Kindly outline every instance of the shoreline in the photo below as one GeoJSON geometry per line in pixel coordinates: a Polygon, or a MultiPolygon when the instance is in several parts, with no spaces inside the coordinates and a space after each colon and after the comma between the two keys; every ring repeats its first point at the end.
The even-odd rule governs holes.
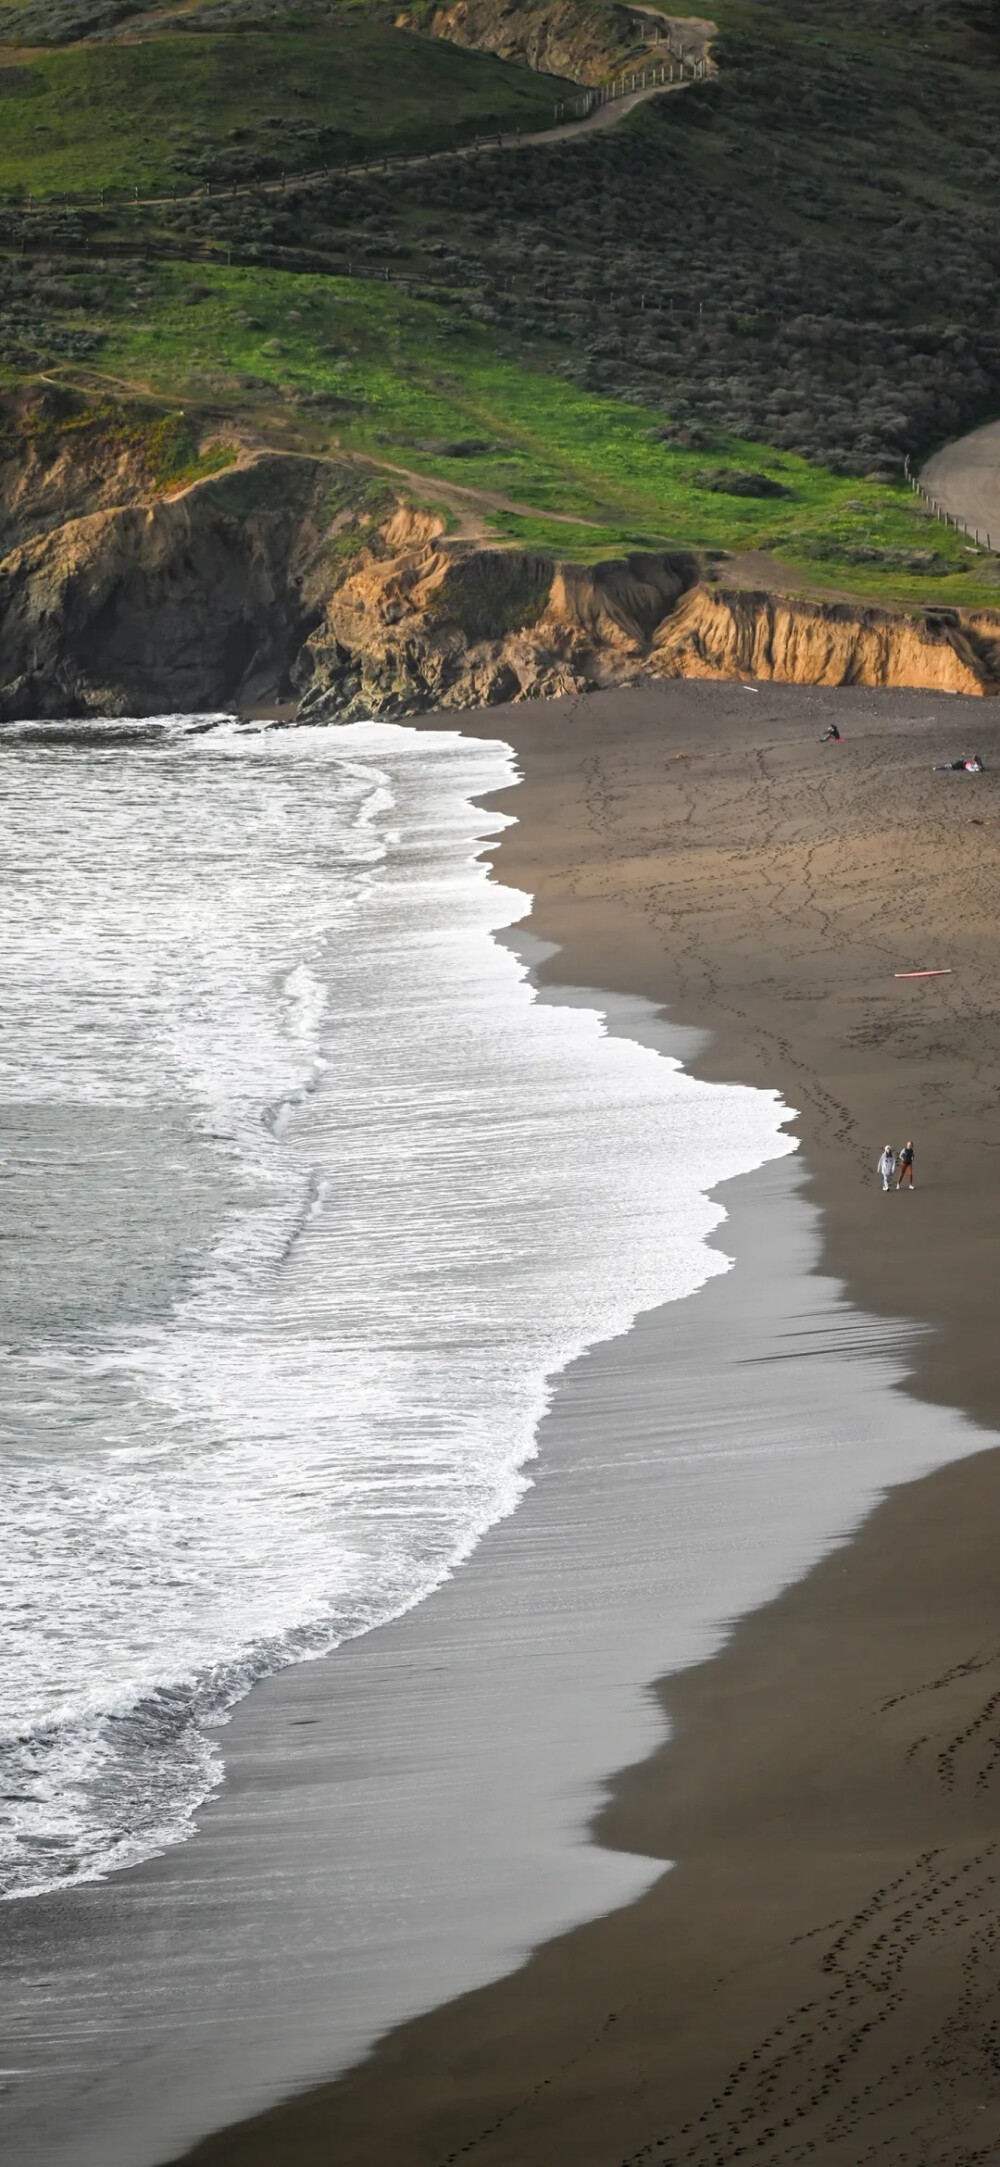
{"type": "MultiPolygon", "coordinates": [[[[971,1695],[973,1749],[989,1747],[989,1722],[976,1728],[988,1685],[990,1608],[974,1620],[979,1639],[968,1656],[969,1609],[982,1594],[996,1521],[996,1456],[965,1428],[962,1466],[914,1482],[914,1436],[931,1439],[937,1417],[900,1373],[915,1360],[941,1386],[931,1342],[898,1324],[823,1303],[816,1274],[827,1274],[832,1245],[821,1153],[776,1162],[741,1180],[716,1243],[725,1250],[761,1196],[769,1243],[782,1222],[774,1184],[807,1185],[806,1217],[823,1204],[826,1258],[799,1256],[783,1328],[766,1331],[748,1297],[771,1282],[768,1268],[732,1275],[639,1320],[624,1338],[593,1349],[562,1375],[548,1421],[567,1444],[583,1445],[584,1511],[572,1505],[548,1440],[532,1490],[511,1520],[494,1529],[461,1573],[408,1617],[352,1646],[355,1685],[331,1705],[332,1668],[346,1653],[295,1669],[254,1690],[226,1733],[227,1785],[200,1818],[200,1834],[181,1850],[50,1909],[23,1936],[39,1991],[56,1966],[73,2017],[73,1972],[79,1986],[93,1973],[95,1947],[116,1975],[119,2035],[130,2065],[112,2075],[110,2107],[121,2118],[117,2148],[95,2131],[89,2155],[103,2167],[163,2160],[152,2137],[180,2113],[188,2116],[188,2143],[208,2118],[196,2106],[197,2073],[185,2056],[184,1970],[169,1969],[180,1948],[196,1995],[211,1989],[217,2042],[231,2061],[222,2074],[216,2133],[184,2157],[250,2167],[284,2160],[435,2166],[454,2150],[481,2148],[489,2160],[552,2167],[554,2157],[611,2162],[630,2144],[665,2162],[668,2125],[676,2125],[682,2098],[702,2117],[719,2066],[725,2079],[741,2057],[736,2050],[765,2007],[786,2024],[784,2001],[804,1948],[808,1962],[836,1905],[867,1909],[864,1878],[874,1858],[900,1846],[892,1816],[906,1805],[904,1837],[917,1819],[951,1839],[952,1798],[901,1800],[899,1770],[882,1771],[881,1789],[858,1767],[858,1709],[845,1699],[835,1628],[846,1587],[855,1591],[854,1699],[860,1674],[867,1693],[879,1675],[876,1657],[933,1668],[953,1639],[960,1655],[938,1698],[947,1720],[971,1695]],[[641,1439],[653,1416],[680,1424],[705,1420],[705,1378],[721,1376],[734,1353],[716,1417],[734,1422],[753,1398],[807,1427],[818,1388],[833,1425],[854,1423],[855,1446],[881,1450],[886,1411],[898,1427],[899,1473],[872,1480],[904,1484],[871,1513],[856,1481],[840,1521],[786,1572],[786,1592],[776,1598],[759,1581],[719,1619],[712,1644],[667,1652],[652,1639],[639,1648],[635,1618],[650,1589],[663,1508],[646,1488],[631,1516],[642,1525],[646,1566],[617,1586],[617,1480],[598,1507],[591,1490],[593,1447],[627,1407],[626,1435],[641,1439]],[[424,1941],[417,2006],[436,2005],[383,2037],[372,2053],[336,2083],[315,2084],[331,2068],[330,1947],[311,1908],[329,1900],[331,1859],[383,1785],[369,1720],[383,1700],[406,1786],[468,1762],[473,1789],[452,1833],[443,1810],[449,1784],[428,1801],[438,1850],[423,1894],[440,1915],[437,1969],[431,1982],[424,1941]],[[944,1527],[968,1524],[972,1568],[935,1597],[928,1620],[912,1596],[907,1614],[914,1647],[901,1647],[884,1596],[865,1582],[865,1558],[881,1558],[877,1578],[896,1571],[944,1527]],[[522,1736],[521,1703],[510,1703],[497,1731],[498,1638],[491,1663],[483,1617],[506,1637],[510,1618],[521,1654],[533,1634],[557,1698],[531,1696],[531,1737],[522,1736]],[[860,1826],[865,1814],[880,1820],[873,1839],[847,1856],[819,1856],[831,1739],[846,1725],[856,1792],[836,1805],[860,1826]],[[492,1886],[481,1914],[482,1841],[469,1816],[490,1798],[499,1859],[513,1850],[519,1910],[502,1916],[502,1898],[492,1886]],[[467,1984],[447,1964],[469,1926],[508,1952],[494,1966],[506,1974],[453,2002],[444,1999],[467,1984]],[[452,1644],[467,1665],[457,1701],[441,1690],[444,1728],[428,1740],[418,1682],[434,1682],[453,1618],[452,1644]],[[554,1753],[557,1846],[546,1858],[525,1804],[545,1753],[554,1753]],[[592,1922],[563,1932],[558,1914],[546,1926],[535,1893],[560,1859],[570,1914],[588,1906],[592,1922]],[[568,1533],[579,1544],[565,1567],[576,1611],[558,1626],[547,1585],[556,1541],[568,1533]],[[589,1744],[587,1771],[566,1791],[564,1703],[589,1744]],[[530,1571],[511,1577],[510,1560],[559,1493],[558,1508],[530,1571]],[[239,1997],[251,1972],[268,1987],[270,1999],[249,2026],[239,1997]],[[246,2122],[252,2095],[316,2086],[246,2122]],[[867,1393],[880,1424],[866,1447],[851,1393],[867,1393]],[[588,1799],[608,1799],[595,1824],[598,1843],[583,1843],[588,1799]],[[612,1590],[613,1606],[590,1601],[595,1577],[612,1590]],[[492,1774],[484,1787],[483,1739],[492,1731],[492,1774]],[[275,1951],[294,1949],[294,1967],[282,1978],[275,1951]],[[686,1360],[692,1363],[686,1398],[675,1391],[686,1360]],[[410,1710],[393,1736],[392,1676],[397,1710],[410,1710]],[[801,1818],[812,1848],[800,1860],[801,1818]],[[192,2089],[176,2101],[178,2072],[192,2089]],[[285,2056],[283,2084],[268,2078],[285,2056]]],[[[534,971],[555,997],[603,1007],[602,986],[621,1004],[658,955],[663,961],[661,928],[635,909],[649,894],[648,868],[615,832],[601,857],[601,821],[628,797],[644,821],[663,814],[663,729],[697,734],[708,723],[733,757],[741,757],[739,687],[653,687],[651,748],[626,697],[564,703],[562,716],[513,710],[500,723],[529,780],[500,796],[518,812],[499,847],[499,876],[506,885],[529,887],[517,861],[537,868],[531,921],[534,971]],[[635,892],[611,893],[614,870],[625,867],[635,892]],[[611,757],[620,790],[606,789],[600,759],[611,757]]],[[[733,1080],[779,1085],[762,1031],[707,1038],[686,1032],[685,1063],[696,1075],[739,1061],[733,1080]]],[[[91,2112],[110,2103],[98,2013],[79,1992],[68,2038],[90,2033],[80,2070],[91,2112]]],[[[671,1025],[709,1021],[690,984],[670,993],[671,1025]]],[[[39,2160],[82,2163],[78,2127],[61,2154],[38,2132],[39,2160]]],[[[369,1965],[393,1966],[398,1984],[399,1954],[377,1935],[369,1965]]],[[[954,700],[936,702],[944,730],[962,723],[954,700]]],[[[797,746],[815,737],[811,716],[791,726],[797,746]]],[[[970,1379],[983,1409],[993,1385],[983,1371],[970,1379]]],[[[824,712],[843,714],[846,696],[816,696],[824,712]]],[[[496,736],[497,711],[479,717],[479,735],[496,736]]],[[[973,1813],[990,1814],[973,1769],[973,1813]]],[[[739,1554],[745,1516],[725,1532],[739,1554]]],[[[716,2130],[704,2167],[730,2140],[716,2130]]],[[[873,1192],[865,1161],[859,1189],[868,1207],[873,1192]]],[[[406,1818],[409,1792],[398,1823],[412,1849],[413,1829],[406,1818]]],[[[690,2147],[677,2156],[703,2167],[703,2155],[690,2147]]],[[[777,695],[786,713],[802,694],[777,695]]],[[[803,1105],[800,1087],[786,1081],[788,1097],[803,1105]]],[[[683,951],[688,980],[693,979],[690,942],[683,951]]],[[[799,2074],[811,2049],[796,2049],[799,2074]]],[[[857,2148],[842,2155],[856,2167],[857,2148]]]]}
{"type": "MultiPolygon", "coordinates": [[[[670,1742],[616,1778],[595,1835],[625,1850],[674,1857],[675,1869],[634,1905],[541,1946],[520,1972],[394,2032],[349,2076],[209,2140],[189,2156],[209,2167],[256,2167],[282,2159],[424,2167],[472,2149],[498,2167],[640,2160],[708,2167],[765,2145],[769,2166],[818,2156],[846,2167],[887,2154],[972,2167],[1000,2136],[997,2066],[985,2014],[996,1980],[997,1908],[992,1892],[994,1716],[1000,1661],[993,1555],[1000,1511],[1000,1459],[993,1450],[894,1490],[851,1539],[777,1599],[743,1619],[720,1654],[655,1689],[674,1730],[670,1742]]],[[[979,1080],[993,1050],[993,929],[973,907],[990,877],[994,781],[978,800],[943,797],[931,767],[973,732],[995,758],[997,729],[954,699],[682,685],[561,702],[561,714],[490,711],[519,755],[518,822],[497,848],[498,877],[533,891],[532,934],[559,947],[539,978],[668,1000],[672,1021],[713,1028],[694,1073],[775,1086],[800,1107],[810,1194],[822,1209],[824,1261],[868,1312],[925,1324],[903,1391],[912,1415],[950,1405],[993,1425],[1000,1409],[991,1335],[996,1235],[982,1197],[983,1156],[1000,1146],[1000,1119],[979,1080]],[[933,1173],[907,1202],[877,1198],[871,1168],[907,1076],[907,1117],[933,1173]],[[924,956],[959,968],[919,1010],[902,1008],[891,970],[924,956]],[[920,1211],[921,1242],[872,1213],[920,1211]],[[831,715],[852,747],[814,747],[831,715]]]]}
{"type": "MultiPolygon", "coordinates": [[[[819,1237],[796,1155],[719,1184],[728,1215],[709,1240],[737,1263],[688,1297],[641,1314],[626,1333],[589,1349],[562,1372],[540,1434],[532,1484],[512,1516],[495,1524],[460,1571],[414,1610],[319,1660],[275,1673],[236,1708],[225,1733],[225,1784],[201,1811],[193,1839],[112,1880],[6,1908],[4,2031],[23,2066],[41,2049],[36,2082],[7,2106],[5,2135],[29,2167],[146,2167],[180,2139],[357,2061],[388,2028],[485,1980],[515,1975],[537,1939],[626,1906],[661,1877],[666,1861],[657,1841],[645,1855],[593,1845],[585,1834],[614,1768],[655,1751],[666,1726],[647,1680],[703,1661],[760,1601],[849,1534],[873,1492],[868,1453],[886,1480],[908,1476],[937,1446],[916,1439],[892,1389],[909,1356],[905,1327],[839,1377],[836,1348],[856,1353],[867,1326],[831,1286],[810,1283],[819,1237]],[[831,1473],[831,1431],[811,1410],[817,1376],[854,1435],[851,1454],[831,1473]],[[783,1541],[739,1556],[741,1526],[772,1521],[785,1498],[783,1541]],[[70,2116],[78,2080],[63,2055],[82,2027],[86,2043],[83,2133],[70,2116]],[[746,1364],[771,1355],[754,1388],[754,1424],[745,1437],[746,1364]],[[716,1512],[698,1498],[715,1455],[716,1512]]],[[[676,1058],[691,1053],[690,1035],[663,1027],[645,1003],[607,1001],[611,1030],[676,1058]]],[[[953,1451],[977,1448],[956,1426],[953,1451]]]]}
{"type": "Polygon", "coordinates": [[[864,1310],[930,1326],[916,1359],[913,1392],[1000,1429],[1000,1364],[987,1359],[1000,1261],[1000,1224],[980,1208],[984,1171],[1000,1146],[1000,1108],[988,1083],[1000,1037],[990,1004],[995,971],[993,835],[1000,822],[1000,720],[970,698],[922,693],[691,682],[614,691],[560,702],[557,728],[542,703],[499,711],[526,781],[491,801],[501,811],[519,803],[518,825],[501,833],[493,850],[498,878],[519,886],[535,879],[531,932],[555,951],[538,969],[539,985],[593,986],[662,1003],[672,1024],[704,1034],[690,1069],[703,1079],[776,1089],[790,1105],[824,1223],[824,1262],[864,1310]],[[934,1237],[961,1265],[954,1280],[927,1271],[922,1253],[894,1242],[868,1208],[876,1156],[900,1109],[935,1160],[932,1185],[916,1171],[922,1194],[933,1193],[934,1237]],[[957,794],[933,766],[969,743],[983,746],[989,768],[980,798],[957,794]],[[893,973],[927,961],[952,965],[951,979],[900,988],[893,973]],[[565,764],[578,771],[577,833],[567,845],[563,799],[565,764]],[[838,720],[849,742],[828,748],[817,741],[829,720],[838,720]]]}

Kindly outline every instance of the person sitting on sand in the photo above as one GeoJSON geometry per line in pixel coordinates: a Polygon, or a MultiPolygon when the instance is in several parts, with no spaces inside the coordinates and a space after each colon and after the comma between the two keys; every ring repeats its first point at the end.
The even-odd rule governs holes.
{"type": "Polygon", "coordinates": [[[951,762],[938,764],[936,772],[966,772],[972,774],[980,774],[985,772],[985,764],[977,751],[971,758],[963,756],[951,762]]]}
{"type": "Polygon", "coordinates": [[[887,1193],[891,1187],[897,1164],[895,1151],[891,1145],[887,1143],[877,1163],[877,1171],[881,1177],[883,1193],[887,1193]]]}
{"type": "Polygon", "coordinates": [[[907,1140],[898,1155],[898,1165],[899,1171],[897,1188],[901,1190],[906,1180],[911,1190],[914,1186],[913,1174],[914,1162],[914,1147],[911,1140],[907,1140]]]}
{"type": "Polygon", "coordinates": [[[841,742],[841,734],[835,722],[831,722],[822,736],[820,743],[837,742],[841,742]]]}

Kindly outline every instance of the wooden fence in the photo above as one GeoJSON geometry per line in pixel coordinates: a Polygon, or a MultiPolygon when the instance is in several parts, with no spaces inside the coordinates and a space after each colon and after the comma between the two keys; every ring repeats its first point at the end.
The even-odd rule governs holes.
{"type": "Polygon", "coordinates": [[[565,118],[584,118],[603,106],[646,89],[705,78],[708,72],[705,59],[695,59],[677,53],[668,43],[669,59],[647,61],[644,65],[624,70],[609,82],[589,89],[576,99],[555,104],[552,116],[557,123],[565,118]]]}

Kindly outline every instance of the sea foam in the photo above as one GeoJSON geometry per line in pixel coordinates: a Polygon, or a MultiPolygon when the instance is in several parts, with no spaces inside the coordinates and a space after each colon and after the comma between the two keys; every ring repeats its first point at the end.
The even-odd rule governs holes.
{"type": "Polygon", "coordinates": [[[793,1149],[775,1093],[697,1082],[656,1050],[608,1034],[596,1009],[544,1005],[497,931],[523,918],[530,898],[490,882],[475,845],[505,822],[472,802],[516,779],[508,747],[388,725],[278,731],[224,724],[207,733],[178,718],[156,728],[47,745],[44,730],[6,733],[3,1043],[5,1380],[0,1390],[5,1659],[0,1687],[0,1886],[8,1896],[98,1877],[180,1840],[223,1771],[221,1721],[258,1677],[368,1631],[427,1597],[522,1495],[553,1379],[585,1347],[624,1331],[639,1311],[688,1296],[727,1261],[706,1239],[723,1217],[717,1184],[793,1149]]]}

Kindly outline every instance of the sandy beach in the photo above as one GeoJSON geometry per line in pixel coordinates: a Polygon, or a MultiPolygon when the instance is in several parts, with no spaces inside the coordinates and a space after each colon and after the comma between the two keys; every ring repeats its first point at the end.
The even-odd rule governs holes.
{"type": "MultiPolygon", "coordinates": [[[[716,2167],[753,2155],[769,2163],[903,2161],[962,2167],[994,2158],[1000,2136],[996,2006],[1000,1912],[996,1861],[1000,1639],[995,1588],[1000,1459],[988,1450],[890,1492],[852,1541],[743,1622],[722,1650],[659,1689],[672,1737],[617,1779],[595,1833],[602,1844],[675,1864],[636,1901],[542,1946],[522,1969],[392,2032],[353,2073],[200,2144],[190,2158],[240,2167],[283,2161],[430,2167],[471,2154],[503,2167],[650,2161],[716,2167]]],[[[951,1407],[992,1428],[1000,1418],[995,1349],[996,935],[997,722],[977,703],[928,697],[678,685],[469,719],[515,744],[525,775],[498,871],[536,896],[530,930],[560,950],[540,970],[551,982],[644,995],[712,1035],[694,1059],[702,1075],[778,1086],[798,1109],[809,1198],[819,1209],[820,1260],[868,1316],[920,1325],[905,1393],[892,1395],[902,1420],[949,1423],[951,1407]],[[917,1193],[882,1198],[873,1171],[883,1141],[917,1141],[917,1193]],[[977,745],[989,768],[975,783],[933,767],[977,745]],[[840,746],[817,742],[832,715],[844,734],[840,746]],[[934,968],[952,976],[897,980],[896,972],[934,968]]],[[[844,1377],[872,1345],[836,1348],[844,1377]]],[[[792,1368],[815,1347],[782,1347],[792,1368]]]]}
{"type": "Polygon", "coordinates": [[[803,2160],[977,2167],[997,2149],[995,1768],[1000,1761],[994,1249],[995,1054],[996,724],[981,702],[685,683],[465,717],[465,731],[514,745],[524,780],[488,804],[517,818],[487,850],[499,880],[536,898],[528,920],[505,934],[549,1003],[602,1009],[609,1028],[709,1079],[781,1090],[802,1148],[721,1185],[726,1219],[710,1240],[734,1267],[579,1357],[558,1379],[526,1495],[436,1593],[393,1622],[256,1685],[222,1733],[226,1781],[199,1811],[194,1837],[127,1871],[3,1907],[0,2001],[8,2074],[0,2105],[2,2143],[26,2167],[155,2167],[181,2158],[238,2167],[438,2167],[473,2150],[500,2167],[803,2160]],[[917,1142],[916,1193],[882,1197],[873,1167],[883,1141],[917,1142]],[[934,767],[977,745],[988,767],[976,781],[934,767]],[[818,742],[833,717],[844,742],[818,742]]]}

